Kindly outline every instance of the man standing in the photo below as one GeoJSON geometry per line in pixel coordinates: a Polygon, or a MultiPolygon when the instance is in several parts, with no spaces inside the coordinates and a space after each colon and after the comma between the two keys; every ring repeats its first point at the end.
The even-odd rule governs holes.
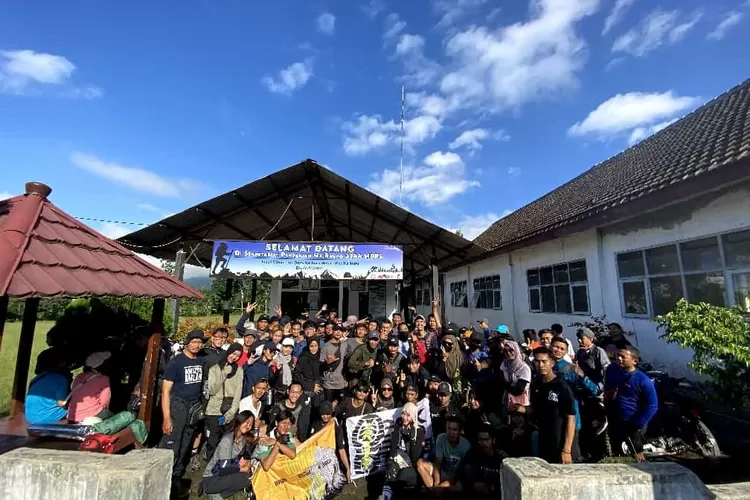
{"type": "Polygon", "coordinates": [[[658,401],[656,391],[653,383],[649,377],[638,369],[639,350],[631,345],[618,350],[617,363],[609,366],[606,373],[605,392],[606,399],[613,401],[610,424],[612,445],[613,449],[619,450],[624,441],[634,450],[635,457],[638,462],[645,462],[643,451],[645,429],[658,410],[658,401]]]}
{"type": "Polygon", "coordinates": [[[593,331],[588,328],[584,327],[577,331],[577,336],[580,347],[575,356],[576,362],[586,376],[600,387],[603,390],[606,370],[611,363],[604,349],[595,345],[593,341],[595,337],[593,331]]]}
{"type": "Polygon", "coordinates": [[[224,351],[224,344],[226,343],[228,336],[228,332],[226,328],[222,327],[217,327],[212,332],[209,344],[203,348],[203,356],[205,369],[205,373],[208,373],[208,369],[215,364],[219,362],[224,351]]]}
{"type": "Polygon", "coordinates": [[[278,415],[285,411],[291,412],[295,416],[292,426],[292,433],[302,441],[305,440],[309,433],[311,412],[311,401],[309,397],[303,395],[303,386],[298,382],[293,382],[289,387],[286,397],[278,401],[270,408],[268,417],[269,425],[273,425],[278,415]]]}
{"type": "Polygon", "coordinates": [[[556,375],[553,369],[554,361],[546,347],[541,347],[534,350],[534,365],[539,376],[531,385],[531,406],[512,405],[511,411],[516,411],[520,413],[530,413],[538,428],[538,436],[540,457],[550,463],[558,463],[569,464],[579,459],[579,454],[576,436],[576,409],[575,400],[572,389],[561,379],[556,375]]]}
{"type": "Polygon", "coordinates": [[[162,385],[162,395],[161,404],[163,415],[163,421],[162,425],[163,437],[159,447],[172,450],[174,454],[172,477],[177,481],[185,472],[185,465],[191,446],[195,427],[202,419],[202,407],[201,400],[203,377],[203,360],[199,356],[205,339],[203,331],[195,330],[188,334],[183,355],[174,357],[169,363],[166,368],[162,385]]]}
{"type": "Polygon", "coordinates": [[[337,329],[332,332],[331,338],[320,348],[320,353],[321,369],[323,370],[322,379],[322,387],[324,391],[324,399],[333,402],[331,403],[341,402],[344,396],[344,391],[347,385],[346,380],[343,375],[344,361],[346,354],[346,348],[341,341],[343,334],[342,330],[337,329]]]}
{"type": "Polygon", "coordinates": [[[484,336],[485,341],[489,338],[491,331],[489,324],[488,318],[480,318],[477,322],[481,331],[484,336]]]}

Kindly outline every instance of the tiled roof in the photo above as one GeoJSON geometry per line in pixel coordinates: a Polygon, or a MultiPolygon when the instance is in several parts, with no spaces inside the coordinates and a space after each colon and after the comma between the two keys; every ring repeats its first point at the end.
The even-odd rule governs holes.
{"type": "Polygon", "coordinates": [[[0,201],[0,295],[22,298],[35,297],[69,297],[92,296],[175,298],[202,298],[201,294],[135,255],[132,251],[109,239],[71,217],[47,200],[50,189],[42,184],[28,183],[27,194],[0,201]]]}
{"type": "Polygon", "coordinates": [[[599,164],[555,190],[496,222],[473,241],[488,250],[499,250],[574,224],[581,229],[588,218],[594,227],[593,217],[610,210],[697,178],[706,178],[720,171],[733,177],[750,177],[750,80],[747,80],[661,131],[617,155],[599,164]]]}

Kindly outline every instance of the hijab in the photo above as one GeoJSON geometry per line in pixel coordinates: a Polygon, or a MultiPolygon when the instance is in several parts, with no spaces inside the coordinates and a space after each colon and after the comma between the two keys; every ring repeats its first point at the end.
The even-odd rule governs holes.
{"type": "Polygon", "coordinates": [[[454,343],[451,351],[447,353],[447,356],[445,360],[446,375],[452,380],[456,379],[456,374],[460,369],[463,363],[464,355],[461,350],[457,338],[453,335],[445,335],[442,340],[448,340],[454,343]]]}
{"type": "Polygon", "coordinates": [[[416,439],[417,429],[419,425],[418,416],[418,410],[415,404],[410,402],[405,404],[402,409],[402,413],[406,413],[410,415],[411,419],[412,425],[411,429],[404,429],[409,431],[410,438],[412,441],[416,439]]]}
{"type": "MultiPolygon", "coordinates": [[[[228,358],[232,353],[237,352],[242,353],[243,349],[242,344],[236,343],[233,343],[222,353],[218,363],[222,371],[228,363],[228,358]]],[[[231,363],[231,371],[228,377],[233,377],[237,370],[237,363],[231,363]]]]}
{"type": "Polygon", "coordinates": [[[530,378],[530,367],[524,362],[520,347],[518,343],[514,341],[505,341],[504,344],[506,348],[510,348],[515,354],[514,359],[504,359],[501,364],[501,369],[504,374],[507,381],[511,383],[514,383],[520,379],[527,380],[530,378]]]}

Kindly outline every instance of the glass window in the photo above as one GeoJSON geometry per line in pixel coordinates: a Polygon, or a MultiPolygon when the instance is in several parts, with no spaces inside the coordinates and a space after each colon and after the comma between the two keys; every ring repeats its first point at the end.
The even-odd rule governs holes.
{"type": "Polygon", "coordinates": [[[651,294],[653,305],[653,316],[665,314],[671,311],[679,300],[683,297],[681,276],[677,276],[656,277],[649,280],[651,294]]]}
{"type": "Polygon", "coordinates": [[[746,230],[722,235],[722,242],[726,266],[730,268],[746,267],[750,267],[750,230],[746,230]]]}
{"type": "Polygon", "coordinates": [[[586,264],[585,259],[580,261],[572,262],[569,264],[570,274],[570,282],[583,282],[587,281],[587,277],[586,264]]]}
{"type": "Polygon", "coordinates": [[[540,280],[542,285],[550,285],[554,283],[554,279],[553,270],[551,266],[547,267],[539,269],[540,275],[540,280]]]}
{"type": "Polygon", "coordinates": [[[416,304],[418,305],[422,305],[422,293],[423,293],[421,289],[418,289],[416,293],[416,304]]]}
{"type": "Polygon", "coordinates": [[[530,311],[534,311],[536,312],[541,311],[541,307],[540,288],[533,288],[529,290],[529,305],[530,311]]]}
{"type": "Polygon", "coordinates": [[[645,276],[645,269],[642,251],[637,251],[633,252],[629,252],[620,254],[617,255],[617,265],[620,278],[624,278],[645,276]]]}
{"type": "Polygon", "coordinates": [[[468,307],[467,285],[467,281],[461,281],[459,282],[455,282],[450,284],[451,296],[451,306],[456,307],[460,307],[464,308],[468,307]]]}
{"type": "Polygon", "coordinates": [[[565,313],[569,314],[572,313],[571,287],[566,284],[561,285],[555,285],[555,292],[556,312],[561,313],[565,313]]]}
{"type": "Polygon", "coordinates": [[[746,312],[750,314],[750,272],[746,273],[739,273],[732,276],[734,295],[734,303],[746,312]]]}
{"type": "Polygon", "coordinates": [[[542,311],[549,313],[556,313],[555,299],[555,295],[554,286],[541,286],[542,306],[542,311]]]}
{"type": "Polygon", "coordinates": [[[528,286],[537,286],[540,284],[539,281],[539,270],[537,269],[527,270],[527,282],[528,286]]]}
{"type": "Polygon", "coordinates": [[[587,285],[575,285],[571,287],[572,291],[573,308],[573,312],[578,313],[588,313],[589,311],[587,285]]]}
{"type": "Polygon", "coordinates": [[[639,281],[623,282],[622,287],[625,314],[642,315],[647,315],[648,313],[646,289],[645,281],[639,281]]]}
{"type": "Polygon", "coordinates": [[[680,244],[680,252],[682,260],[683,271],[704,271],[722,269],[721,257],[717,237],[712,237],[683,243],[680,244]]]}
{"type": "Polygon", "coordinates": [[[665,246],[646,250],[646,260],[649,275],[659,274],[678,273],[679,271],[679,264],[677,254],[677,249],[676,245],[665,246]]]}
{"type": "Polygon", "coordinates": [[[527,269],[527,280],[529,284],[529,299],[531,312],[542,312],[564,314],[585,314],[589,312],[586,264],[585,260],[561,263],[536,269],[527,269]]]}
{"type": "Polygon", "coordinates": [[[554,282],[557,284],[569,283],[568,264],[559,264],[554,266],[553,265],[554,278],[554,282]]]}
{"type": "Polygon", "coordinates": [[[685,281],[688,301],[695,303],[705,302],[714,305],[721,306],[725,306],[725,281],[723,273],[702,273],[698,274],[690,274],[685,276],[685,281]]]}
{"type": "Polygon", "coordinates": [[[474,307],[482,309],[502,309],[501,298],[500,275],[493,275],[493,276],[478,278],[474,280],[475,285],[474,294],[474,307]]]}

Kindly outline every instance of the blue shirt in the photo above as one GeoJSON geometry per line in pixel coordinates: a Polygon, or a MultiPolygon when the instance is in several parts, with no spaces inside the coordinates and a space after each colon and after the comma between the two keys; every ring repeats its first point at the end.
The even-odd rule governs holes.
{"type": "Polygon", "coordinates": [[[645,428],[658,410],[658,400],[654,384],[648,376],[639,370],[632,372],[625,372],[616,364],[610,364],[606,372],[605,391],[616,390],[615,404],[618,410],[618,417],[626,422],[633,424],[640,429],[645,428]]]}
{"type": "MultiPolygon", "coordinates": [[[[576,388],[582,385],[590,392],[592,396],[598,396],[600,392],[599,387],[587,377],[580,377],[573,369],[573,365],[564,359],[557,361],[553,367],[553,371],[565,381],[570,387],[574,389],[574,394],[576,388]]],[[[575,409],[576,427],[577,431],[581,429],[580,411],[577,396],[574,402],[575,409]]]]}
{"type": "Polygon", "coordinates": [[[52,424],[60,421],[66,418],[67,414],[67,410],[58,405],[58,401],[62,401],[67,397],[69,390],[69,379],[63,375],[56,372],[45,372],[35,377],[31,382],[25,401],[25,418],[29,424],[52,424]]]}
{"type": "Polygon", "coordinates": [[[302,342],[296,342],[293,348],[293,357],[298,359],[307,346],[307,341],[305,340],[300,341],[302,342]]]}

